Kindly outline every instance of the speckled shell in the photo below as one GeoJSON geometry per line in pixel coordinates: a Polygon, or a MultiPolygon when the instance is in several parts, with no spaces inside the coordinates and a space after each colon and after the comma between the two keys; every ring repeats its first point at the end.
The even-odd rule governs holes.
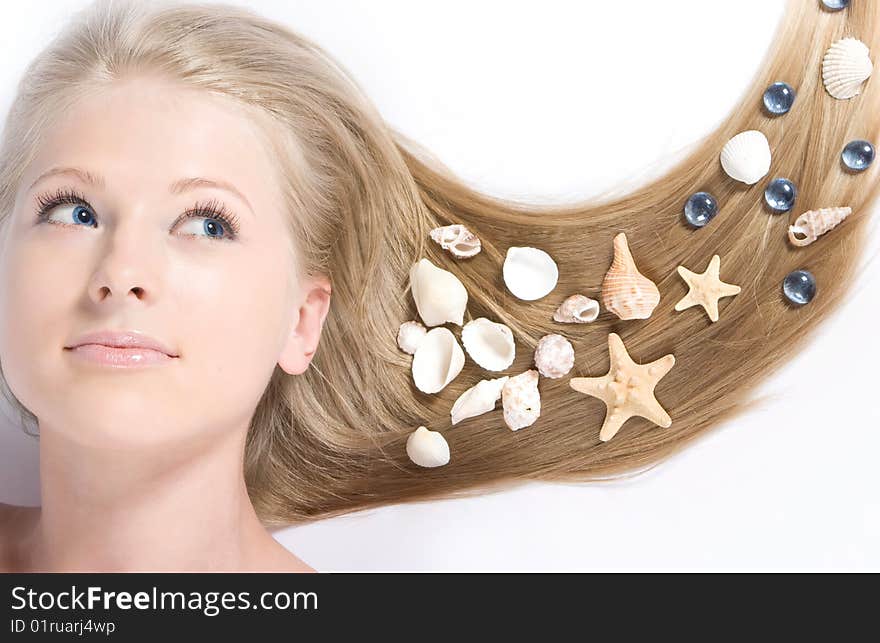
{"type": "Polygon", "coordinates": [[[865,43],[853,37],[847,37],[837,41],[830,46],[823,57],[822,70],[822,77],[826,90],[833,98],[846,100],[857,96],[860,92],[862,83],[871,76],[873,69],[869,49],[865,43]]]}
{"type": "Polygon", "coordinates": [[[414,354],[427,332],[427,328],[418,321],[413,320],[401,323],[397,336],[397,342],[400,349],[410,354],[414,354]]]}
{"type": "Polygon", "coordinates": [[[462,224],[452,224],[432,229],[429,234],[432,240],[438,243],[443,249],[447,250],[457,258],[468,258],[473,256],[480,252],[481,248],[481,242],[479,238],[471,232],[462,224]]]}
{"type": "Polygon", "coordinates": [[[625,233],[619,233],[614,239],[614,259],[605,276],[602,286],[602,300],[605,308],[624,320],[649,318],[659,302],[660,294],[656,284],[638,271],[627,244],[625,233]]]}
{"type": "Polygon", "coordinates": [[[853,210],[849,207],[831,207],[807,211],[800,215],[788,229],[788,237],[790,242],[797,247],[804,247],[816,241],[818,237],[832,229],[844,220],[853,210]]]}
{"type": "Polygon", "coordinates": [[[534,362],[540,374],[549,378],[558,378],[567,374],[573,366],[575,357],[572,345],[563,335],[553,333],[543,336],[537,344],[534,355],[534,362]]]}
{"type": "Polygon", "coordinates": [[[600,309],[598,301],[580,294],[574,294],[565,299],[555,311],[553,317],[555,321],[563,323],[588,323],[594,321],[598,317],[600,309]]]}
{"type": "Polygon", "coordinates": [[[420,426],[409,435],[406,442],[406,452],[411,461],[421,467],[433,467],[442,466],[448,463],[450,459],[449,445],[441,433],[429,430],[424,426],[420,426]]]}
{"type": "Polygon", "coordinates": [[[531,369],[516,376],[510,377],[505,383],[502,389],[503,414],[505,422],[510,429],[515,431],[533,424],[540,417],[541,402],[538,387],[539,374],[537,370],[531,369]]]}
{"type": "Polygon", "coordinates": [[[750,185],[756,183],[768,173],[771,163],[771,153],[768,140],[764,134],[757,130],[747,130],[734,136],[725,144],[720,155],[720,161],[723,169],[731,178],[750,185]]]}

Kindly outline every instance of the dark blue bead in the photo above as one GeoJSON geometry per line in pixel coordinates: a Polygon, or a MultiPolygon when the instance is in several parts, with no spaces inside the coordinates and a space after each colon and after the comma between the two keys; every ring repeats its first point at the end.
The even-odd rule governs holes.
{"type": "Polygon", "coordinates": [[[809,271],[803,270],[795,270],[786,276],[783,283],[783,291],[787,299],[795,305],[803,305],[808,303],[814,298],[816,291],[816,282],[814,276],[809,271]]]}
{"type": "Polygon", "coordinates": [[[864,170],[873,162],[875,154],[874,146],[869,142],[865,140],[854,140],[846,144],[841,155],[844,164],[849,168],[856,171],[860,171],[864,170]]]}
{"type": "Polygon", "coordinates": [[[845,8],[850,5],[850,0],[821,0],[822,4],[828,9],[834,11],[840,10],[845,8]]]}
{"type": "Polygon", "coordinates": [[[774,178],[765,190],[765,200],[768,206],[773,210],[777,212],[784,212],[790,210],[794,205],[797,192],[795,185],[789,180],[785,178],[774,178]]]}
{"type": "Polygon", "coordinates": [[[768,87],[764,93],[763,98],[764,105],[769,112],[773,114],[786,114],[791,108],[795,99],[795,92],[791,86],[784,82],[775,82],[768,87]]]}
{"type": "Polygon", "coordinates": [[[710,193],[700,191],[693,194],[688,198],[684,208],[685,219],[694,227],[704,227],[717,213],[717,204],[716,200],[710,193]]]}

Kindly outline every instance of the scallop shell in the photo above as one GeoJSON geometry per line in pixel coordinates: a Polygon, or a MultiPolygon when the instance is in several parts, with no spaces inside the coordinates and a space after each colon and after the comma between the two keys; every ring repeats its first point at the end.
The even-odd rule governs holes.
{"type": "Polygon", "coordinates": [[[411,291],[420,316],[427,327],[440,326],[448,321],[462,326],[468,298],[468,294],[463,284],[454,274],[437,266],[425,257],[411,266],[409,275],[411,291]]]}
{"type": "Polygon", "coordinates": [[[483,379],[460,395],[452,406],[451,413],[451,421],[453,425],[467,418],[474,417],[493,410],[497,401],[501,398],[503,386],[510,376],[504,376],[493,379],[483,379]]]}
{"type": "Polygon", "coordinates": [[[574,364],[575,357],[573,348],[570,342],[562,335],[553,333],[543,336],[537,344],[534,355],[534,362],[540,374],[549,378],[558,378],[564,376],[570,371],[574,364]]]}
{"type": "Polygon", "coordinates": [[[721,152],[720,159],[723,169],[733,179],[749,184],[755,184],[768,173],[771,162],[771,153],[766,135],[757,130],[747,130],[736,135],[727,142],[721,152]]]}
{"type": "Polygon", "coordinates": [[[500,371],[509,367],[515,359],[515,344],[512,331],[506,325],[492,321],[485,317],[481,317],[472,320],[463,326],[461,333],[461,339],[465,349],[474,361],[484,369],[492,371],[500,371]]]}
{"type": "Polygon", "coordinates": [[[505,422],[510,429],[515,431],[533,424],[540,417],[541,402],[538,387],[539,374],[537,370],[531,369],[516,376],[510,377],[502,387],[502,394],[503,414],[505,422]]]}
{"type": "Polygon", "coordinates": [[[409,435],[406,442],[406,452],[411,461],[419,466],[426,467],[433,467],[442,466],[448,463],[450,459],[450,450],[447,442],[441,433],[429,430],[424,426],[420,426],[409,435]]]}
{"type": "Polygon", "coordinates": [[[565,299],[555,311],[553,317],[554,321],[565,323],[588,323],[594,321],[598,317],[600,308],[597,300],[585,296],[581,294],[574,294],[565,299]]]}
{"type": "Polygon", "coordinates": [[[479,238],[471,232],[462,224],[453,224],[436,228],[430,231],[430,237],[442,247],[458,258],[465,258],[472,257],[481,251],[481,242],[479,238]]]}
{"type": "Polygon", "coordinates": [[[847,37],[837,41],[830,46],[823,57],[822,70],[822,78],[827,92],[836,99],[850,99],[860,93],[862,83],[871,76],[873,69],[869,49],[865,43],[853,37],[847,37]]]}
{"type": "Polygon", "coordinates": [[[411,369],[414,382],[417,388],[425,393],[436,393],[440,391],[460,373],[464,365],[465,355],[456,338],[448,328],[439,327],[428,331],[414,354],[411,369]]]}
{"type": "Polygon", "coordinates": [[[558,266],[548,253],[540,249],[532,247],[519,247],[513,246],[508,248],[503,266],[503,278],[508,289],[519,299],[531,301],[545,296],[555,288],[558,280],[558,266]]]}
{"type": "Polygon", "coordinates": [[[798,247],[803,247],[816,241],[818,237],[832,229],[852,213],[851,207],[831,207],[807,211],[800,215],[788,229],[788,237],[791,243],[798,247]]]}
{"type": "Polygon", "coordinates": [[[602,286],[602,298],[605,308],[624,320],[649,318],[660,299],[659,290],[653,282],[638,271],[628,247],[625,233],[620,233],[614,237],[614,258],[604,278],[602,286]]]}
{"type": "Polygon", "coordinates": [[[427,332],[426,327],[419,322],[414,320],[405,322],[400,325],[397,337],[397,342],[400,349],[409,354],[414,354],[427,332]]]}

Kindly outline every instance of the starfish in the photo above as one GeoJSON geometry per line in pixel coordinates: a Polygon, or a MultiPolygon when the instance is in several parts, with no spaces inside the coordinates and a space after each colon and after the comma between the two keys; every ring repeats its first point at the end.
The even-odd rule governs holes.
{"type": "Polygon", "coordinates": [[[675,306],[675,311],[681,311],[695,305],[703,306],[711,321],[715,322],[719,319],[718,302],[720,298],[736,295],[741,291],[740,286],[726,283],[721,281],[719,276],[720,268],[720,258],[717,254],[712,257],[706,270],[701,274],[695,273],[682,266],[678,266],[677,270],[689,287],[689,292],[675,306]]]}
{"type": "Polygon", "coordinates": [[[610,367],[608,373],[600,377],[572,377],[569,382],[572,389],[603,400],[607,407],[606,415],[599,437],[603,442],[611,439],[628,419],[634,416],[643,417],[660,426],[669,427],[673,421],[654,396],[654,389],[660,379],[666,375],[675,363],[675,356],[670,354],[647,364],[637,364],[630,357],[621,338],[616,333],[609,333],[608,340],[610,367]]]}

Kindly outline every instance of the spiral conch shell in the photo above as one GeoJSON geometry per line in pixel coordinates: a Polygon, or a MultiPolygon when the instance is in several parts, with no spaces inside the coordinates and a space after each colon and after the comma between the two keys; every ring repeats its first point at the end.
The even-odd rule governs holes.
{"type": "Polygon", "coordinates": [[[660,294],[656,284],[639,272],[627,244],[625,233],[620,233],[614,237],[614,259],[605,276],[602,286],[602,298],[605,308],[624,320],[649,318],[660,301],[660,294]]]}
{"type": "Polygon", "coordinates": [[[479,238],[471,232],[462,224],[450,224],[452,225],[443,226],[432,229],[429,234],[432,240],[438,243],[443,249],[447,250],[457,258],[468,258],[473,256],[480,252],[481,248],[481,242],[479,238]]]}
{"type": "Polygon", "coordinates": [[[585,296],[581,294],[574,294],[565,299],[555,311],[553,317],[555,321],[563,323],[588,323],[596,320],[599,314],[599,303],[594,299],[585,296]]]}
{"type": "Polygon", "coordinates": [[[452,425],[456,424],[461,421],[494,410],[495,404],[502,396],[502,388],[510,376],[503,376],[495,379],[484,379],[468,389],[457,398],[450,411],[452,425]]]}
{"type": "Polygon", "coordinates": [[[531,369],[510,378],[504,384],[502,390],[503,418],[508,427],[514,431],[529,426],[535,422],[540,415],[541,403],[538,387],[539,374],[537,370],[531,369]]]}
{"type": "Polygon", "coordinates": [[[791,243],[798,247],[804,247],[816,241],[818,237],[835,227],[853,212],[850,207],[831,207],[807,211],[800,215],[788,229],[788,237],[791,243]]]}
{"type": "Polygon", "coordinates": [[[836,99],[849,99],[859,95],[862,83],[871,76],[873,69],[869,49],[865,43],[853,37],[845,37],[832,44],[823,56],[822,73],[823,82],[828,93],[836,99]]]}

